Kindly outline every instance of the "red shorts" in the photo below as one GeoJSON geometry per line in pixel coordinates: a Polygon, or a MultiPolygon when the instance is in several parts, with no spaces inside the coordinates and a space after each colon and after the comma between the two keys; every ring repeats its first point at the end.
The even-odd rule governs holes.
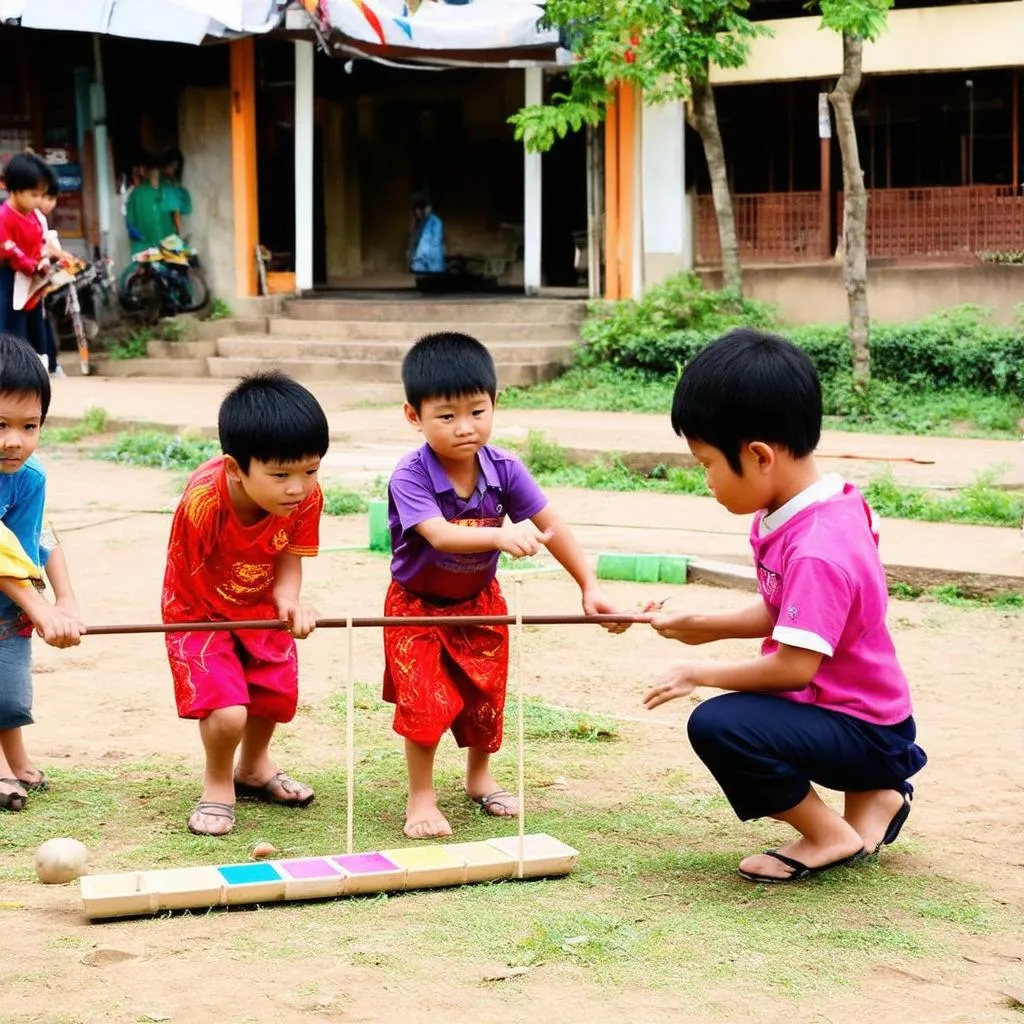
{"type": "Polygon", "coordinates": [[[286,630],[247,630],[237,632],[188,632],[167,634],[166,642],[179,718],[204,719],[214,710],[232,706],[246,706],[250,715],[279,723],[289,722],[295,715],[298,697],[298,671],[295,641],[286,630]]]}
{"type": "MultiPolygon", "coordinates": [[[[460,746],[495,752],[501,747],[508,664],[508,628],[482,626],[457,628],[425,627],[389,627],[384,629],[385,668],[383,698],[395,705],[393,728],[400,735],[424,746],[434,746],[449,728],[460,746]]],[[[508,610],[495,579],[480,594],[455,604],[438,605],[414,595],[396,582],[390,584],[385,603],[385,615],[394,616],[506,615],[508,610]]]]}

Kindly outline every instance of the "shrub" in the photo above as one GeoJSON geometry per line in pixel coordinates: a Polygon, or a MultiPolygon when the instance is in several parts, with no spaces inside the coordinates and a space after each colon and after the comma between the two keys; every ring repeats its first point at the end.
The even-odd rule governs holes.
{"type": "MultiPolygon", "coordinates": [[[[833,406],[841,406],[843,393],[848,393],[853,370],[845,325],[820,325],[785,328],[779,322],[772,306],[704,289],[693,274],[680,275],[651,290],[641,301],[597,306],[584,326],[579,361],[583,366],[602,362],[655,375],[676,374],[695,352],[732,326],[744,325],[779,331],[802,347],[814,362],[833,406]]],[[[877,381],[889,381],[933,391],[954,388],[1004,393],[1024,398],[1024,322],[1007,327],[991,322],[991,311],[975,306],[962,306],[934,313],[921,321],[901,324],[873,324],[871,336],[872,378],[877,381]]]]}

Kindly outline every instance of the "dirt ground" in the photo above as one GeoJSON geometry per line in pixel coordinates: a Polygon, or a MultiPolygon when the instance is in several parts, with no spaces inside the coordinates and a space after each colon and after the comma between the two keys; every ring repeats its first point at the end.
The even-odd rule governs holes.
{"type": "MultiPolygon", "coordinates": [[[[3,995],[11,964],[0,969],[0,1022],[114,1022],[148,1020],[191,1022],[407,1021],[575,1021],[767,1021],[984,1022],[1021,1020],[1000,993],[1009,983],[1024,984],[1024,948],[1017,937],[963,939],[944,957],[879,966],[854,985],[798,1000],[754,1003],[726,989],[708,992],[699,1006],[664,991],[609,991],[572,967],[545,969],[495,988],[480,981],[488,966],[456,977],[445,962],[415,961],[408,979],[396,979],[377,966],[327,952],[311,961],[277,965],[238,955],[234,938],[274,927],[273,912],[89,925],[80,918],[76,888],[15,884],[0,893],[0,920],[8,933],[1,947],[38,980],[3,995]],[[81,961],[92,946],[130,951],[132,958],[93,967],[81,961]],[[5,912],[5,901],[25,907],[5,912]]],[[[913,685],[921,740],[930,756],[906,832],[915,869],[970,884],[1020,917],[1024,907],[1022,731],[1024,620],[1018,615],[897,602],[891,617],[899,650],[913,685]]],[[[160,637],[93,637],[69,653],[37,646],[36,716],[29,743],[41,765],[113,766],[178,754],[198,773],[201,761],[194,726],[177,721],[160,637]]],[[[92,624],[155,621],[169,518],[155,513],[174,502],[174,480],[166,473],[51,459],[51,511],[65,546],[87,620],[92,624]]],[[[612,800],[643,789],[646,779],[675,768],[703,774],[686,741],[684,701],[647,715],[639,697],[658,665],[682,652],[645,629],[635,629],[624,639],[563,626],[528,634],[525,688],[553,703],[617,715],[637,752],[632,773],[588,783],[587,800],[612,800]]],[[[364,552],[326,553],[307,565],[307,593],[326,615],[377,614],[387,583],[387,561],[364,552]]],[[[342,684],[338,638],[323,630],[302,647],[304,701],[320,702],[342,684]]],[[[293,741],[303,767],[338,763],[343,738],[325,725],[305,721],[293,741]]],[[[578,599],[571,583],[559,577],[535,577],[525,585],[525,611],[576,611],[578,599]]],[[[690,586],[672,599],[699,608],[729,608],[751,599],[728,591],[690,586]]],[[[380,679],[380,636],[366,629],[356,639],[357,672],[363,681],[380,679]]],[[[324,520],[324,547],[363,543],[364,522],[324,520]]],[[[697,652],[698,657],[729,658],[751,653],[750,643],[734,642],[697,652]]],[[[626,607],[635,607],[649,589],[620,583],[607,588],[626,607]]],[[[648,498],[637,494],[634,507],[614,510],[637,521],[649,513],[648,498]]],[[[18,829],[17,815],[0,817],[0,834],[18,829]]]]}

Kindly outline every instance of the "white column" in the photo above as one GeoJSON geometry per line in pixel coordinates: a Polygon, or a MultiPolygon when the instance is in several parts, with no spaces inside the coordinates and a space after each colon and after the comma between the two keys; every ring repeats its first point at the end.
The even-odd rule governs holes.
{"type": "Polygon", "coordinates": [[[96,183],[101,256],[106,257],[110,254],[111,232],[111,195],[114,187],[111,179],[105,90],[104,71],[100,37],[96,33],[93,38],[94,66],[94,82],[90,91],[91,111],[94,128],[94,136],[96,183]]]}
{"type": "Polygon", "coordinates": [[[295,42],[294,134],[295,156],[295,258],[296,286],[299,291],[312,290],[314,283],[314,242],[313,237],[314,201],[314,43],[300,40],[295,42]]]}
{"type": "MultiPolygon", "coordinates": [[[[541,287],[542,274],[542,154],[527,151],[525,155],[524,175],[524,287],[526,294],[536,295],[541,287]]],[[[525,69],[525,106],[543,103],[543,72],[541,68],[530,67],[525,69]]]]}
{"type": "Polygon", "coordinates": [[[682,102],[676,101],[653,106],[644,106],[642,118],[642,216],[643,262],[648,271],[646,283],[652,285],[676,270],[692,268],[692,251],[685,188],[685,120],[682,102]]]}

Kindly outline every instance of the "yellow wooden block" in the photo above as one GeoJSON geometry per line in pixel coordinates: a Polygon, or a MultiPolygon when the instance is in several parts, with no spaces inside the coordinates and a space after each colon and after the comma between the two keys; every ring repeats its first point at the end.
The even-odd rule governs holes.
{"type": "Polygon", "coordinates": [[[406,869],[405,889],[415,889],[459,885],[466,881],[466,862],[452,853],[448,848],[432,846],[422,846],[414,848],[404,848],[381,851],[382,855],[397,865],[406,869]]]}
{"type": "Polygon", "coordinates": [[[520,841],[518,835],[489,840],[490,845],[514,858],[513,877],[524,878],[563,875],[571,873],[578,865],[579,852],[566,844],[546,834],[541,833],[523,836],[521,868],[519,862],[520,852],[519,847],[520,841]]]}
{"type": "Polygon", "coordinates": [[[216,867],[206,866],[152,871],[142,873],[143,884],[159,894],[159,910],[173,910],[220,905],[224,900],[224,882],[216,867]]]}
{"type": "Polygon", "coordinates": [[[159,893],[143,886],[141,873],[137,872],[82,876],[80,880],[80,892],[83,900],[85,916],[92,920],[155,913],[159,908],[159,893]]]}
{"type": "Polygon", "coordinates": [[[513,857],[485,841],[477,841],[458,844],[449,844],[442,848],[466,863],[466,882],[470,883],[512,878],[516,868],[516,863],[513,857]]]}

